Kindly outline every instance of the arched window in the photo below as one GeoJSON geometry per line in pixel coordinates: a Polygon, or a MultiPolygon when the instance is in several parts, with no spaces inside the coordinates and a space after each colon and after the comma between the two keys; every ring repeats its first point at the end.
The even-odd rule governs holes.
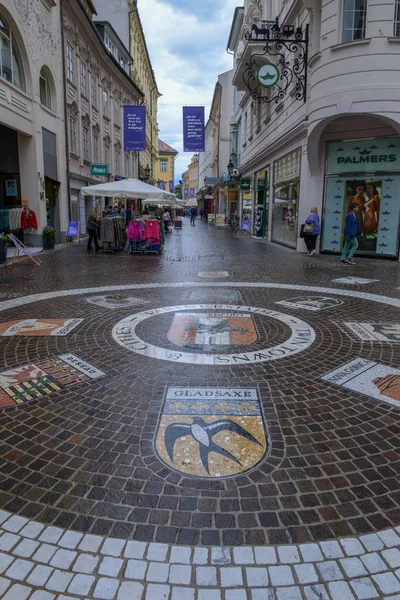
{"type": "Polygon", "coordinates": [[[25,92],[25,79],[20,55],[16,41],[10,27],[4,17],[0,15],[0,76],[25,92]]]}
{"type": "Polygon", "coordinates": [[[39,83],[40,85],[40,101],[42,105],[49,109],[53,108],[52,107],[51,98],[51,89],[49,77],[46,69],[42,66],[40,73],[39,83]]]}

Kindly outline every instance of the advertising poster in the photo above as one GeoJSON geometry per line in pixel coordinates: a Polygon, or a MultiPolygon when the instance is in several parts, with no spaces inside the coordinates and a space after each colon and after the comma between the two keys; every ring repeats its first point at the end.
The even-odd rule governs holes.
{"type": "Polygon", "coordinates": [[[376,252],[377,244],[378,232],[382,186],[382,180],[360,180],[349,180],[345,181],[345,197],[344,218],[349,213],[352,202],[357,204],[359,208],[356,214],[359,228],[359,250],[372,252],[376,252]]]}
{"type": "Polygon", "coordinates": [[[205,140],[204,117],[204,106],[198,107],[189,107],[183,106],[183,140],[184,152],[205,152],[205,140]]]}
{"type": "Polygon", "coordinates": [[[146,106],[126,105],[124,108],[124,151],[146,151],[146,106]]]}
{"type": "Polygon", "coordinates": [[[216,226],[219,227],[225,227],[225,214],[217,214],[216,217],[216,226]]]}

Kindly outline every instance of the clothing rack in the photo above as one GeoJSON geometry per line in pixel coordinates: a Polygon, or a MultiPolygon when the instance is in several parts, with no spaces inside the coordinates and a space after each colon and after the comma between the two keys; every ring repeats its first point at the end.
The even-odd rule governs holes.
{"type": "Polygon", "coordinates": [[[113,253],[116,251],[120,251],[124,249],[126,241],[125,223],[122,217],[118,215],[113,216],[107,216],[100,219],[99,236],[99,240],[102,246],[100,252],[109,252],[113,253]]]}
{"type": "Polygon", "coordinates": [[[163,248],[164,242],[165,241],[163,229],[160,223],[157,219],[153,219],[133,218],[128,226],[128,236],[129,242],[127,252],[129,254],[139,253],[143,254],[148,253],[153,253],[160,254],[163,248]]]}

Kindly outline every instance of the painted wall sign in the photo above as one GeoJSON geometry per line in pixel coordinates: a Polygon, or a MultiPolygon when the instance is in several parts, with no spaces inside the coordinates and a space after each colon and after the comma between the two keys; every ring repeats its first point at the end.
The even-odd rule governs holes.
{"type": "Polygon", "coordinates": [[[334,308],[343,304],[343,301],[334,298],[323,296],[309,296],[305,297],[293,298],[276,302],[276,304],[282,305],[291,308],[296,308],[308,310],[313,311],[318,311],[331,308],[334,308]]]}
{"type": "Polygon", "coordinates": [[[205,121],[204,114],[204,106],[196,107],[191,107],[183,106],[183,140],[184,152],[205,152],[205,131],[204,127],[205,121]]]}
{"type": "Polygon", "coordinates": [[[206,478],[225,478],[234,476],[252,469],[265,457],[269,450],[269,444],[257,390],[256,388],[184,388],[170,387],[167,391],[158,423],[155,441],[156,453],[161,462],[171,469],[193,477],[206,478]]]}
{"type": "Polygon", "coordinates": [[[145,356],[173,362],[190,364],[225,365],[247,364],[271,361],[295,355],[311,346],[315,339],[315,331],[305,322],[293,316],[267,309],[227,304],[199,304],[195,305],[181,305],[161,308],[140,312],[125,318],[115,325],[112,331],[112,335],[115,341],[130,351],[145,356]],[[227,353],[220,352],[194,353],[181,351],[179,347],[175,350],[159,347],[144,340],[136,334],[136,329],[139,324],[148,319],[156,316],[171,313],[181,313],[185,311],[199,311],[201,310],[219,314],[223,311],[237,312],[239,316],[250,314],[254,314],[278,320],[289,328],[291,332],[289,339],[275,346],[252,351],[227,353]]]}
{"type": "Polygon", "coordinates": [[[400,342],[400,324],[380,323],[363,323],[345,322],[344,325],[352,331],[357,337],[363,341],[395,342],[400,342]]]}
{"type": "Polygon", "coordinates": [[[91,175],[94,176],[107,176],[108,174],[108,165],[106,164],[92,164],[91,167],[91,175]]]}
{"type": "Polygon", "coordinates": [[[132,105],[127,105],[123,107],[124,109],[124,151],[146,151],[146,106],[132,105]]]}
{"type": "Polygon", "coordinates": [[[334,173],[358,173],[376,171],[400,171],[400,141],[398,137],[387,137],[383,138],[377,138],[348,141],[330,142],[327,145],[327,174],[334,173]]]}
{"type": "Polygon", "coordinates": [[[19,321],[12,321],[4,323],[0,323],[0,336],[66,336],[79,324],[84,320],[82,319],[26,319],[19,321]]]}
{"type": "Polygon", "coordinates": [[[361,358],[358,358],[334,370],[322,377],[323,380],[366,395],[371,397],[396,406],[400,406],[400,370],[375,362],[361,358]]]}

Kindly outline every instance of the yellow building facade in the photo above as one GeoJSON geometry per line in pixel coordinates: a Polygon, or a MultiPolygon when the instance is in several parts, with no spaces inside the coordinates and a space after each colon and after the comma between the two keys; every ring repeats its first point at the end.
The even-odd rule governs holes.
{"type": "Polygon", "coordinates": [[[166,190],[166,191],[174,193],[175,183],[175,160],[178,155],[178,151],[159,139],[158,140],[158,153],[159,157],[155,165],[155,177],[158,187],[166,190]],[[170,181],[173,184],[170,186],[170,181]]]}
{"type": "Polygon", "coordinates": [[[196,198],[196,195],[199,188],[199,184],[198,180],[199,176],[199,154],[196,153],[192,156],[190,164],[188,165],[188,169],[182,175],[182,179],[184,182],[182,186],[182,192],[184,200],[188,200],[191,198],[196,198]]]}
{"type": "Polygon", "coordinates": [[[129,48],[132,59],[132,64],[130,65],[131,77],[138,87],[144,93],[144,103],[146,106],[146,150],[139,152],[139,179],[147,179],[146,169],[149,168],[149,183],[155,184],[157,180],[156,175],[156,170],[159,158],[158,153],[158,134],[157,107],[158,99],[161,95],[158,89],[147,46],[142,26],[138,9],[138,0],[133,0],[129,6],[129,48]]]}

